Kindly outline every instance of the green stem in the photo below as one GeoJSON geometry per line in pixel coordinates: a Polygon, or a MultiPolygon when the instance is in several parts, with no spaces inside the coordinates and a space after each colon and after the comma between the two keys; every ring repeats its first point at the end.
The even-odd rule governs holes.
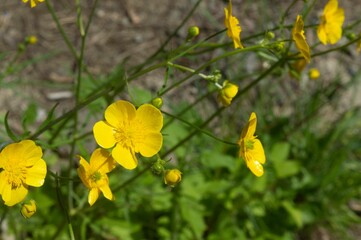
{"type": "Polygon", "coordinates": [[[49,0],[45,0],[46,5],[53,19],[56,24],[58,29],[64,40],[67,46],[74,56],[77,56],[76,50],[75,49],[70,41],[61,24],[56,14],[54,9],[50,3],[49,4],[49,0]]]}
{"type": "Polygon", "coordinates": [[[176,116],[164,111],[160,111],[164,114],[180,121],[191,127],[204,134],[218,141],[226,144],[233,145],[237,146],[238,144],[221,139],[215,136],[209,132],[204,130],[193,124],[177,116],[176,116]]]}

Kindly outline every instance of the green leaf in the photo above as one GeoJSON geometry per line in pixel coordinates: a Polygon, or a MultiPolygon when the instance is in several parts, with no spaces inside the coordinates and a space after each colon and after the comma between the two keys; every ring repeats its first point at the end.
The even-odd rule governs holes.
{"type": "Polygon", "coordinates": [[[5,116],[4,121],[6,131],[8,136],[15,142],[17,142],[19,139],[18,138],[13,132],[10,127],[8,123],[8,119],[9,111],[8,111],[5,116]]]}
{"type": "Polygon", "coordinates": [[[291,161],[287,160],[288,161],[276,162],[273,165],[277,175],[280,178],[284,178],[295,175],[296,174],[301,170],[301,166],[299,162],[295,161],[291,161]]]}
{"type": "Polygon", "coordinates": [[[270,158],[273,163],[276,162],[280,162],[288,159],[290,148],[290,144],[286,142],[278,142],[274,144],[271,150],[270,157],[270,158]]]}
{"type": "Polygon", "coordinates": [[[197,202],[190,200],[187,198],[181,198],[180,202],[181,206],[181,214],[183,218],[189,225],[196,237],[195,239],[201,239],[203,233],[206,228],[206,225],[204,221],[203,215],[204,211],[204,207],[197,202]]]}
{"type": "Polygon", "coordinates": [[[294,221],[294,222],[298,228],[301,228],[303,226],[302,215],[302,211],[296,208],[292,202],[288,201],[284,201],[283,200],[282,205],[284,208],[289,214],[294,221]]]}

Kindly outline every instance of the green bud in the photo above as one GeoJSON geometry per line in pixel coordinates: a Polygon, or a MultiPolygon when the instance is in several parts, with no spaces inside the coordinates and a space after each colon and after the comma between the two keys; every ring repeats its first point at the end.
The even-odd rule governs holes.
{"type": "Polygon", "coordinates": [[[189,40],[199,35],[200,30],[199,29],[197,26],[193,26],[189,28],[188,31],[187,40],[189,40]]]}
{"type": "Polygon", "coordinates": [[[352,32],[348,33],[347,32],[346,37],[349,39],[347,40],[351,40],[351,41],[355,39],[356,39],[356,34],[352,32]]]}
{"type": "Polygon", "coordinates": [[[163,102],[162,98],[158,97],[154,98],[152,101],[152,105],[159,109],[162,107],[163,103],[163,102]]]}
{"type": "Polygon", "coordinates": [[[274,32],[268,31],[270,32],[267,32],[265,37],[270,40],[275,38],[275,36],[274,32]]]}

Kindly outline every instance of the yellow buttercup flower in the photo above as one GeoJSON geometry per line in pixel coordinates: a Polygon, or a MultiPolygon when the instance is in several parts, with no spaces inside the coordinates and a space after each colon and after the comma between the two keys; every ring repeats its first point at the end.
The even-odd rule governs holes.
{"type": "Polygon", "coordinates": [[[266,158],[262,144],[255,134],[257,122],[256,114],[253,111],[247,124],[243,129],[238,144],[240,148],[239,156],[243,158],[246,163],[247,167],[251,170],[252,173],[258,177],[262,176],[264,174],[264,170],[262,164],[266,163],[266,158]]]}
{"type": "Polygon", "coordinates": [[[93,128],[93,131],[96,142],[103,148],[112,148],[112,155],[115,160],[126,169],[134,169],[138,163],[135,153],[139,153],[145,157],[151,157],[158,153],[162,146],[163,138],[160,131],[163,126],[163,117],[159,109],[150,104],[145,104],[136,109],[133,104],[127,101],[119,100],[108,107],[105,112],[105,121],[100,121],[95,124],[93,128]]]}
{"type": "Polygon", "coordinates": [[[30,140],[24,140],[18,143],[13,143],[6,146],[0,153],[0,193],[6,206],[12,206],[22,201],[28,193],[29,186],[39,187],[43,185],[47,170],[46,163],[42,158],[42,149],[30,140]]]}
{"type": "Polygon", "coordinates": [[[339,41],[342,35],[342,27],[344,20],[344,11],[342,8],[338,8],[338,1],[336,0],[329,0],[329,1],[326,5],[323,11],[323,15],[321,17],[321,22],[317,30],[317,34],[320,41],[325,45],[329,43],[334,44],[339,41]]]}
{"type": "Polygon", "coordinates": [[[304,32],[304,23],[301,16],[299,14],[296,19],[296,21],[292,30],[292,39],[293,39],[295,43],[297,48],[300,52],[307,62],[310,62],[310,49],[305,37],[304,32]]]}
{"type": "Polygon", "coordinates": [[[218,95],[218,99],[223,105],[224,106],[228,106],[230,105],[232,100],[237,94],[238,90],[238,86],[226,80],[223,84],[222,89],[221,88],[218,95]]]}
{"type": "MultiPolygon", "coordinates": [[[[30,0],[30,3],[31,8],[35,7],[38,3],[44,2],[46,0],[30,0]]],[[[25,3],[27,3],[29,0],[21,0],[25,3]]]]}
{"type": "Polygon", "coordinates": [[[80,165],[77,171],[80,178],[85,186],[89,189],[88,202],[91,206],[96,202],[101,191],[106,199],[113,200],[113,195],[109,186],[109,181],[107,173],[113,170],[115,166],[115,162],[107,150],[98,148],[92,153],[89,164],[84,158],[80,156],[80,165]]]}
{"type": "Polygon", "coordinates": [[[227,29],[227,33],[228,37],[232,39],[235,48],[243,48],[243,47],[240,41],[240,35],[241,31],[242,31],[237,18],[233,16],[232,15],[232,4],[231,0],[230,0],[227,8],[224,8],[225,16],[224,23],[227,29]]]}
{"type": "Polygon", "coordinates": [[[37,209],[36,202],[34,200],[30,200],[29,203],[25,204],[23,204],[21,210],[20,210],[23,217],[27,219],[31,217],[35,214],[37,209]]]}
{"type": "Polygon", "coordinates": [[[178,183],[181,181],[182,177],[181,178],[182,173],[177,169],[170,169],[172,170],[168,170],[165,172],[164,179],[165,184],[169,185],[169,186],[173,187],[178,183]]]}
{"type": "Polygon", "coordinates": [[[309,75],[310,79],[315,80],[319,78],[320,74],[319,70],[316,68],[311,68],[309,71],[309,75]]]}

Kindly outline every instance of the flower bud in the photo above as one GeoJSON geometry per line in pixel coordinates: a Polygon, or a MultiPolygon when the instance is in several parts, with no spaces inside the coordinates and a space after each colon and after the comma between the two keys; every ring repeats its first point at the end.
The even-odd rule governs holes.
{"type": "Polygon", "coordinates": [[[30,36],[28,36],[25,40],[26,44],[36,44],[38,40],[36,36],[32,35],[30,36]]]}
{"type": "Polygon", "coordinates": [[[309,78],[313,80],[315,80],[319,78],[320,74],[319,70],[316,68],[311,68],[309,71],[309,78]]]}
{"type": "Polygon", "coordinates": [[[178,183],[181,181],[181,177],[182,173],[177,169],[172,169],[170,170],[166,170],[164,177],[164,180],[165,184],[169,185],[169,186],[173,187],[178,183]]]}
{"type": "Polygon", "coordinates": [[[199,31],[200,32],[198,27],[197,26],[193,26],[189,28],[188,31],[187,40],[189,40],[199,35],[199,31]]]}
{"type": "Polygon", "coordinates": [[[274,32],[270,31],[268,32],[267,32],[265,37],[270,40],[275,38],[275,36],[274,32]]]}
{"type": "Polygon", "coordinates": [[[238,91],[238,86],[226,80],[227,81],[224,81],[222,88],[219,93],[218,95],[218,99],[224,106],[228,106],[230,105],[233,98],[237,95],[238,91]]]}
{"type": "Polygon", "coordinates": [[[27,219],[32,217],[35,214],[36,210],[36,202],[34,200],[30,200],[28,204],[23,204],[21,209],[21,213],[23,217],[27,219]]]}
{"type": "Polygon", "coordinates": [[[161,97],[157,97],[153,99],[151,103],[152,103],[152,105],[159,109],[162,107],[163,103],[163,101],[161,97]]]}

